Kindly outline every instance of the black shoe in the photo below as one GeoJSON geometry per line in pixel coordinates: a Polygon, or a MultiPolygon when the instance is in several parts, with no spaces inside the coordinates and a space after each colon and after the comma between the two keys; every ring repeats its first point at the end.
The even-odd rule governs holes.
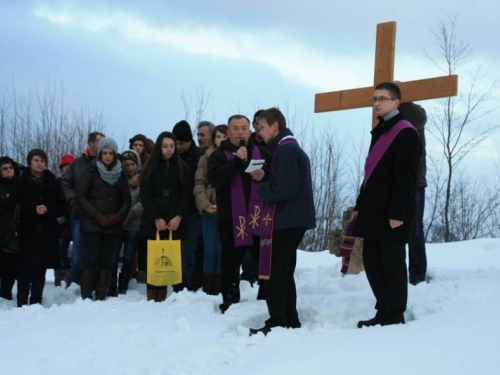
{"type": "Polygon", "coordinates": [[[249,332],[249,336],[255,335],[259,333],[263,333],[265,337],[270,331],[271,333],[271,327],[267,326],[265,326],[259,329],[256,329],[250,328],[249,332]]]}
{"type": "Polygon", "coordinates": [[[219,308],[221,312],[221,314],[224,314],[229,308],[232,304],[233,303],[228,302],[224,302],[219,305],[219,308]]]}
{"type": "Polygon", "coordinates": [[[404,314],[398,314],[396,315],[385,316],[382,320],[381,318],[381,325],[383,326],[399,324],[405,324],[404,314]]]}
{"type": "Polygon", "coordinates": [[[382,325],[382,319],[376,316],[373,318],[368,320],[360,321],[357,323],[357,327],[359,328],[376,326],[377,325],[382,325]]]}

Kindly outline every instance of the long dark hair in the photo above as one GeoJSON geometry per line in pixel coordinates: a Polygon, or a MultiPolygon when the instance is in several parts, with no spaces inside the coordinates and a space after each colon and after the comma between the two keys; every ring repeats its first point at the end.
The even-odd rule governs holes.
{"type": "Polygon", "coordinates": [[[157,139],[151,154],[148,159],[141,173],[141,185],[149,178],[158,165],[163,156],[162,155],[162,143],[164,138],[168,138],[173,140],[175,147],[175,152],[169,160],[178,165],[180,180],[183,182],[185,182],[187,166],[182,160],[178,152],[176,144],[177,140],[174,134],[170,132],[162,132],[157,138],[157,139]]]}

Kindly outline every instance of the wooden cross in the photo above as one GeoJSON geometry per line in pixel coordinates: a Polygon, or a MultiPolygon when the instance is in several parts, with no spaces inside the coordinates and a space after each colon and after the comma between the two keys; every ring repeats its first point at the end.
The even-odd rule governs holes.
{"type": "MultiPolygon", "coordinates": [[[[376,85],[382,82],[394,80],[394,68],[396,33],[396,22],[378,23],[377,28],[374,81],[374,86],[331,92],[315,94],[315,113],[367,107],[372,107],[371,99],[376,85]]],[[[457,96],[458,80],[458,75],[451,75],[434,78],[397,83],[402,93],[402,98],[403,102],[409,102],[453,96],[457,96]]],[[[376,117],[377,116],[373,115],[372,127],[377,126],[376,117]]]]}

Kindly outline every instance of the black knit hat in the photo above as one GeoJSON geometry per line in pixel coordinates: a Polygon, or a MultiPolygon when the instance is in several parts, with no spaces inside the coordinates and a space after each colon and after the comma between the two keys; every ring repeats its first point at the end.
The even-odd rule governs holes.
{"type": "Polygon", "coordinates": [[[179,122],[174,126],[172,133],[176,136],[177,140],[184,142],[188,142],[193,140],[192,131],[190,126],[188,122],[184,120],[183,120],[179,122]]]}
{"type": "Polygon", "coordinates": [[[38,156],[45,160],[46,163],[48,159],[46,152],[40,149],[31,149],[33,150],[29,151],[27,158],[27,163],[29,167],[31,162],[31,160],[34,158],[32,157],[38,156]]]}

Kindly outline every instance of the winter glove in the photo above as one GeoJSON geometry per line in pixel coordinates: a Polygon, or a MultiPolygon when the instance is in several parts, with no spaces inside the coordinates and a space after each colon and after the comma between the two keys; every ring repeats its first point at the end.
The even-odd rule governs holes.
{"type": "Polygon", "coordinates": [[[105,227],[109,226],[111,225],[109,217],[101,213],[98,213],[94,215],[94,219],[98,222],[100,226],[105,227]]]}
{"type": "Polygon", "coordinates": [[[119,213],[115,213],[113,214],[107,215],[108,220],[110,225],[115,225],[123,221],[123,218],[121,214],[119,213]]]}

